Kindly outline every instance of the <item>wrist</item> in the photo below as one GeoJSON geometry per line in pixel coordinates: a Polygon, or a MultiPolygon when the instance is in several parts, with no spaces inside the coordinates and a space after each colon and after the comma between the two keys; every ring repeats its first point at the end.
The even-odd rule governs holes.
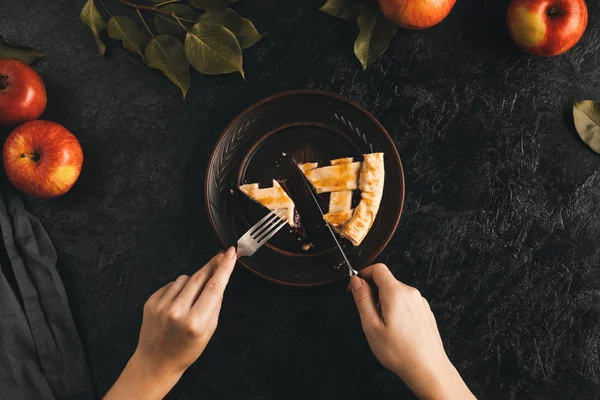
{"type": "Polygon", "coordinates": [[[156,385],[170,385],[170,387],[174,386],[181,377],[185,370],[177,370],[163,363],[158,363],[137,350],[136,350],[130,359],[126,367],[134,370],[137,376],[145,382],[152,382],[156,385]]]}
{"type": "Polygon", "coordinates": [[[454,366],[448,358],[445,356],[439,360],[413,369],[408,377],[397,374],[421,400],[434,400],[475,399],[458,372],[454,366]]]}
{"type": "Polygon", "coordinates": [[[163,399],[181,377],[183,370],[179,373],[160,368],[137,351],[136,351],[128,362],[120,377],[104,398],[104,400],[137,399],[151,400],[158,399],[163,399]]]}

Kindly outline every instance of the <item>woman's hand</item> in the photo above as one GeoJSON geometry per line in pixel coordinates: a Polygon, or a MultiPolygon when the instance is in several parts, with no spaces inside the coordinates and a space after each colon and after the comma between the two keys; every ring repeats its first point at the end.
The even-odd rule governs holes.
{"type": "Polygon", "coordinates": [[[360,271],[360,277],[352,277],[348,289],[353,295],[359,311],[362,327],[372,351],[381,364],[395,373],[422,399],[475,399],[446,355],[434,316],[427,302],[416,289],[396,280],[387,267],[382,264],[377,264],[360,271]],[[378,294],[369,284],[375,284],[378,294]]]}
{"type": "Polygon", "coordinates": [[[104,399],[162,399],[175,384],[187,368],[200,356],[216,329],[224,291],[236,262],[236,250],[232,247],[225,252],[217,255],[191,277],[183,275],[161,288],[150,297],[144,307],[143,320],[137,349],[118,380],[104,399]]]}

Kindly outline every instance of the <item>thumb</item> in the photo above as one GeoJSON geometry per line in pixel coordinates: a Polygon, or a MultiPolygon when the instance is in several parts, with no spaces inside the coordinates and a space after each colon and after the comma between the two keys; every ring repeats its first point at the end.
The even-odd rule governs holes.
{"type": "Polygon", "coordinates": [[[350,279],[350,283],[346,291],[351,291],[358,310],[363,326],[367,326],[380,324],[382,321],[376,305],[376,301],[373,290],[367,282],[358,276],[352,276],[350,279]]]}

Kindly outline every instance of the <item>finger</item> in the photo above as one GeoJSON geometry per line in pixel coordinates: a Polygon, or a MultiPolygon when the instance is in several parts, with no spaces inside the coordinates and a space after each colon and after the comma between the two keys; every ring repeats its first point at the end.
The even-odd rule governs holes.
{"type": "Polygon", "coordinates": [[[201,333],[206,342],[210,341],[215,332],[217,328],[220,312],[221,306],[220,302],[214,310],[208,315],[203,314],[201,318],[197,318],[191,322],[195,325],[194,329],[198,329],[201,333]]]}
{"type": "Polygon", "coordinates": [[[149,297],[147,302],[152,302],[160,300],[162,298],[169,288],[173,283],[174,282],[170,282],[160,288],[149,297]]]}
{"type": "Polygon", "coordinates": [[[171,304],[173,301],[179,294],[189,279],[189,276],[185,275],[181,275],[173,282],[171,284],[164,294],[160,300],[160,303],[165,304],[171,304]]]}
{"type": "Polygon", "coordinates": [[[222,298],[221,300],[217,305],[211,314],[208,320],[208,327],[214,331],[216,328],[218,324],[219,317],[222,305],[222,298]]]}
{"type": "Polygon", "coordinates": [[[231,246],[220,260],[212,276],[207,282],[198,299],[192,308],[192,317],[198,317],[204,313],[210,315],[213,311],[220,303],[223,297],[223,294],[235,265],[237,258],[235,248],[231,246]]]}
{"type": "Polygon", "coordinates": [[[367,281],[357,276],[352,276],[350,279],[350,283],[347,289],[352,292],[363,326],[377,326],[383,323],[377,307],[373,289],[370,286],[367,281]]]}
{"type": "Polygon", "coordinates": [[[377,287],[382,287],[397,283],[398,281],[393,275],[386,265],[379,263],[366,268],[360,271],[359,274],[363,279],[369,280],[374,282],[377,287]]]}
{"type": "Polygon", "coordinates": [[[183,307],[189,310],[193,305],[202,291],[207,281],[213,274],[217,266],[223,257],[223,253],[220,253],[215,256],[204,266],[195,273],[188,281],[174,302],[178,307],[183,307]]]}

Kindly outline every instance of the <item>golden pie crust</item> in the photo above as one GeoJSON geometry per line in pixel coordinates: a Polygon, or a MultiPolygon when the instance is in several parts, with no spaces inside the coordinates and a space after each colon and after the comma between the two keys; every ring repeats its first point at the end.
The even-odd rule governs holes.
{"type": "Polygon", "coordinates": [[[385,178],[384,159],[384,153],[364,154],[362,162],[355,162],[353,158],[344,158],[331,161],[331,165],[319,168],[317,163],[307,163],[299,166],[318,193],[330,193],[330,201],[328,213],[324,215],[324,219],[344,237],[348,239],[356,246],[360,245],[371,228],[378,212],[383,192],[385,178]],[[355,209],[351,209],[352,191],[357,189],[361,192],[361,200],[355,209]]]}
{"type": "Polygon", "coordinates": [[[245,194],[253,200],[270,210],[281,209],[285,211],[285,218],[291,227],[295,227],[294,214],[295,204],[289,196],[277,181],[273,179],[273,186],[269,188],[260,188],[258,184],[246,184],[239,187],[240,191],[245,194]]]}

